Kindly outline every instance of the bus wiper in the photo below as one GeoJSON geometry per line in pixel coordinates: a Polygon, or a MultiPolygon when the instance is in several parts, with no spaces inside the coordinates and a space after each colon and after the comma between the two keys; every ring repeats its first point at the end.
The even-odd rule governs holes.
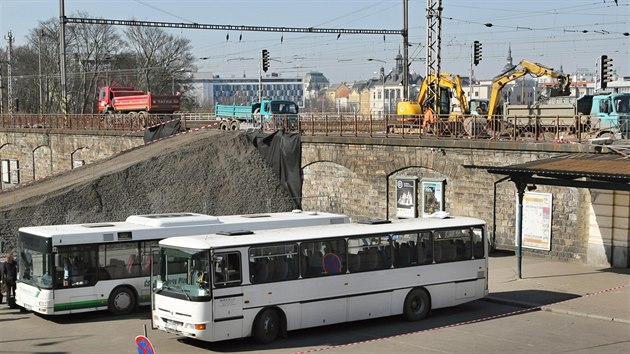
{"type": "Polygon", "coordinates": [[[192,301],[191,298],[186,290],[180,285],[176,285],[176,288],[180,289],[185,295],[188,301],[192,301]]]}

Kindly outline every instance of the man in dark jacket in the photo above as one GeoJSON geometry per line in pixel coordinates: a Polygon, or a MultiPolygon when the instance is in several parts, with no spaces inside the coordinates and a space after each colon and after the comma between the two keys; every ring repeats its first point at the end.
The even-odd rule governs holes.
{"type": "Polygon", "coordinates": [[[4,268],[2,272],[2,277],[7,289],[7,302],[11,297],[14,301],[15,297],[16,284],[17,274],[17,267],[12,254],[9,254],[4,264],[4,268]]]}

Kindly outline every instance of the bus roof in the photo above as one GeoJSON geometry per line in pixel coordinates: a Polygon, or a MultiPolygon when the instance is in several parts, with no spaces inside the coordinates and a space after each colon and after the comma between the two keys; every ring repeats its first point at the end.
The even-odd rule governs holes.
{"type": "Polygon", "coordinates": [[[320,212],[306,212],[298,210],[291,212],[215,216],[193,213],[173,213],[138,215],[129,216],[124,222],[112,222],[21,227],[19,232],[52,239],[53,245],[62,245],[98,242],[118,241],[118,234],[126,233],[124,240],[137,240],[160,239],[167,237],[190,235],[202,235],[224,231],[233,231],[243,229],[251,229],[291,227],[320,224],[329,218],[331,223],[346,223],[350,221],[349,217],[339,214],[320,212]]]}
{"type": "Polygon", "coordinates": [[[389,223],[349,223],[345,224],[312,226],[296,228],[271,229],[255,231],[253,233],[238,235],[213,234],[201,236],[191,236],[165,239],[160,241],[160,245],[195,249],[214,249],[230,247],[238,247],[251,245],[284,242],[296,239],[296,235],[300,240],[309,240],[348,236],[358,236],[371,234],[400,233],[411,230],[430,230],[442,228],[485,226],[484,220],[468,217],[449,217],[444,219],[434,218],[427,218],[396,220],[389,223]]]}

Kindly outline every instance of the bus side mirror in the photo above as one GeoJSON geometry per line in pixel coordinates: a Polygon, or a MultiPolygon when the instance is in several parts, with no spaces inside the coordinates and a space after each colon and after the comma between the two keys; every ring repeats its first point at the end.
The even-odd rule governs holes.
{"type": "Polygon", "coordinates": [[[54,266],[57,267],[61,267],[61,261],[60,256],[59,254],[55,254],[54,257],[54,266]]]}

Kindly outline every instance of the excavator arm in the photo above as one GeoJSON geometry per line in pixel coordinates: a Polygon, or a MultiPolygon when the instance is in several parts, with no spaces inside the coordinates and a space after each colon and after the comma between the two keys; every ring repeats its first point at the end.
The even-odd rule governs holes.
{"type": "Polygon", "coordinates": [[[537,77],[541,77],[545,76],[558,79],[558,84],[561,88],[561,92],[565,95],[569,94],[570,79],[569,75],[565,75],[555,71],[551,68],[522,59],[519,65],[513,67],[495,78],[492,85],[490,99],[488,106],[488,118],[489,120],[493,119],[498,107],[501,89],[508,83],[517,79],[525,75],[530,74],[537,77]]]}

